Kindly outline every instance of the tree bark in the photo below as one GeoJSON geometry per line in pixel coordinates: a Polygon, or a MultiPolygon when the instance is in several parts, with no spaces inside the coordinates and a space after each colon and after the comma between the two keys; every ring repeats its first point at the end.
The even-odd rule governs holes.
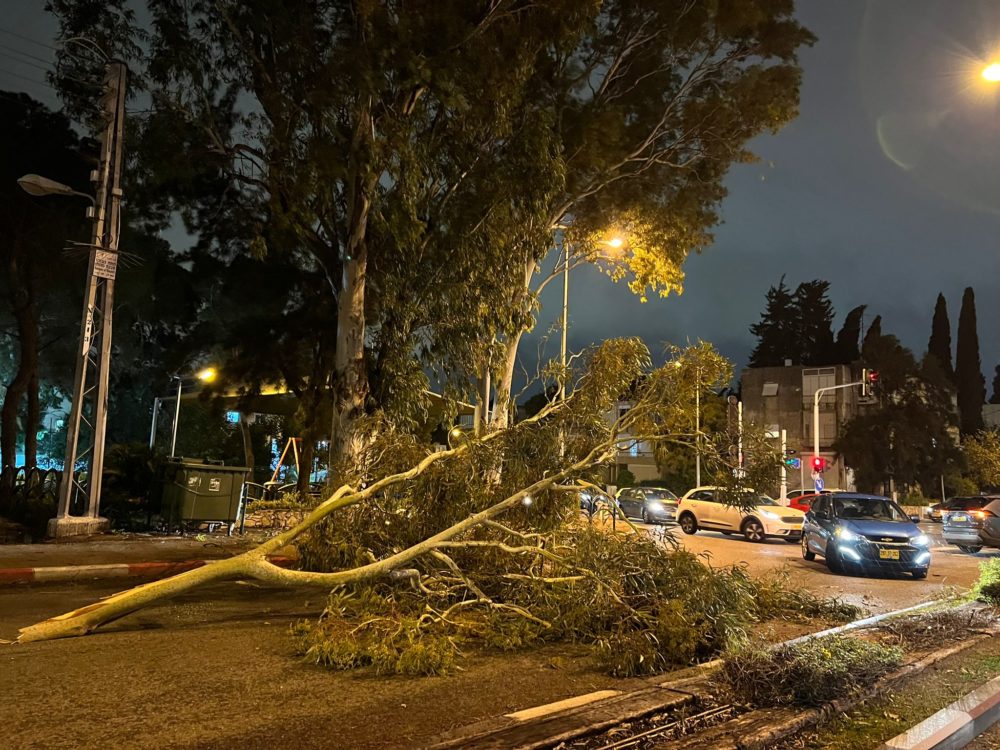
{"type": "MultiPolygon", "coordinates": [[[[334,379],[330,445],[330,466],[348,466],[358,450],[355,426],[357,419],[363,415],[368,393],[368,383],[364,352],[366,332],[365,303],[368,252],[367,241],[367,226],[371,205],[371,195],[377,179],[363,158],[356,165],[350,204],[351,209],[342,284],[338,304],[337,337],[334,355],[334,379]]],[[[358,122],[356,141],[368,141],[372,126],[371,111],[363,107],[358,122]]],[[[361,144],[355,148],[363,152],[361,144]]]]}
{"type": "Polygon", "coordinates": [[[13,283],[11,306],[15,317],[18,334],[18,367],[5,392],[3,404],[0,408],[0,465],[16,466],[16,446],[18,430],[18,419],[22,399],[28,394],[28,411],[25,423],[25,448],[32,453],[30,463],[26,456],[26,465],[34,466],[38,412],[38,381],[37,377],[38,343],[38,324],[30,273],[19,261],[17,252],[12,250],[9,262],[9,277],[13,283]]]}
{"type": "Polygon", "coordinates": [[[32,467],[37,466],[37,436],[40,420],[39,381],[37,375],[37,349],[34,353],[34,363],[32,367],[32,374],[28,382],[26,394],[27,398],[27,404],[24,425],[24,439],[25,467],[32,467]]]}
{"type": "MultiPolygon", "coordinates": [[[[498,376],[496,386],[496,400],[491,422],[491,429],[501,429],[509,425],[512,420],[511,413],[512,383],[517,361],[518,348],[523,335],[530,328],[526,326],[512,335],[506,340],[504,356],[498,376]]],[[[529,257],[525,263],[523,282],[523,287],[519,290],[522,296],[522,307],[528,308],[531,295],[530,285],[536,266],[534,259],[529,257]]]]}

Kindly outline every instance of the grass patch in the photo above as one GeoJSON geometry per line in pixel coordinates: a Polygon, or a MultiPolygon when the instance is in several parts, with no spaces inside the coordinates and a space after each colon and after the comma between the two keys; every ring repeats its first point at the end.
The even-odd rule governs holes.
{"type": "Polygon", "coordinates": [[[869,750],[925,719],[1000,673],[1000,643],[995,639],[985,639],[961,653],[944,660],[932,668],[903,682],[893,695],[868,702],[818,729],[790,739],[773,750],[869,750]]]}
{"type": "Polygon", "coordinates": [[[797,645],[772,647],[757,642],[725,653],[721,676],[724,688],[733,701],[756,707],[796,706],[814,706],[849,695],[874,682],[900,665],[903,654],[901,648],[869,642],[855,637],[830,636],[819,639],[810,639],[797,645]]]}
{"type": "Polygon", "coordinates": [[[1000,605],[1000,559],[994,558],[980,563],[980,576],[970,593],[975,600],[994,606],[1000,605]]]}

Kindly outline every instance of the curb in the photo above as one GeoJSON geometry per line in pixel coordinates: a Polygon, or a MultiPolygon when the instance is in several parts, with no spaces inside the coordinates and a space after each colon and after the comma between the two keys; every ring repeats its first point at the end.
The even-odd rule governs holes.
{"type": "MultiPolygon", "coordinates": [[[[27,567],[23,568],[0,568],[0,586],[25,583],[50,582],[61,582],[82,580],[139,577],[150,578],[161,578],[199,568],[217,560],[187,560],[172,562],[151,562],[62,566],[27,567]]],[[[266,558],[273,564],[283,567],[289,567],[298,561],[293,558],[275,555],[266,558]]]]}
{"type": "Polygon", "coordinates": [[[970,742],[988,729],[1000,719],[1000,676],[993,679],[916,725],[879,746],[879,750],[950,750],[964,747],[970,742]]]}

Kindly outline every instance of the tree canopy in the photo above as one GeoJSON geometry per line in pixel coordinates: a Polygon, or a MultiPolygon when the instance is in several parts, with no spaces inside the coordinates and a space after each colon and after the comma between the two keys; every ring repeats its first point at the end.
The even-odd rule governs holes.
{"type": "Polygon", "coordinates": [[[957,386],[958,404],[960,416],[960,426],[963,434],[974,434],[983,428],[982,407],[986,400],[985,378],[982,374],[974,293],[973,288],[969,287],[964,290],[959,320],[956,350],[955,380],[957,386]]]}

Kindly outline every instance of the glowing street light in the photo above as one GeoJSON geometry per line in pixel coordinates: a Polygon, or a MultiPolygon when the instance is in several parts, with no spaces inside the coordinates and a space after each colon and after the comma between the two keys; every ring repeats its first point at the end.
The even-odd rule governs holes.
{"type": "Polygon", "coordinates": [[[1000,63],[994,62],[984,67],[981,72],[982,79],[992,83],[1000,83],[1000,63]]]}
{"type": "MultiPolygon", "coordinates": [[[[170,457],[174,458],[176,454],[176,448],[182,391],[185,378],[179,374],[175,374],[170,377],[177,381],[176,402],[172,429],[170,457]]],[[[209,366],[195,373],[195,379],[207,384],[213,382],[218,376],[217,368],[209,366]]],[[[158,397],[154,404],[154,414],[150,439],[150,447],[152,448],[155,437],[156,414],[158,409],[160,399],[158,397]]],[[[188,379],[190,383],[190,375],[188,379]]]]}

